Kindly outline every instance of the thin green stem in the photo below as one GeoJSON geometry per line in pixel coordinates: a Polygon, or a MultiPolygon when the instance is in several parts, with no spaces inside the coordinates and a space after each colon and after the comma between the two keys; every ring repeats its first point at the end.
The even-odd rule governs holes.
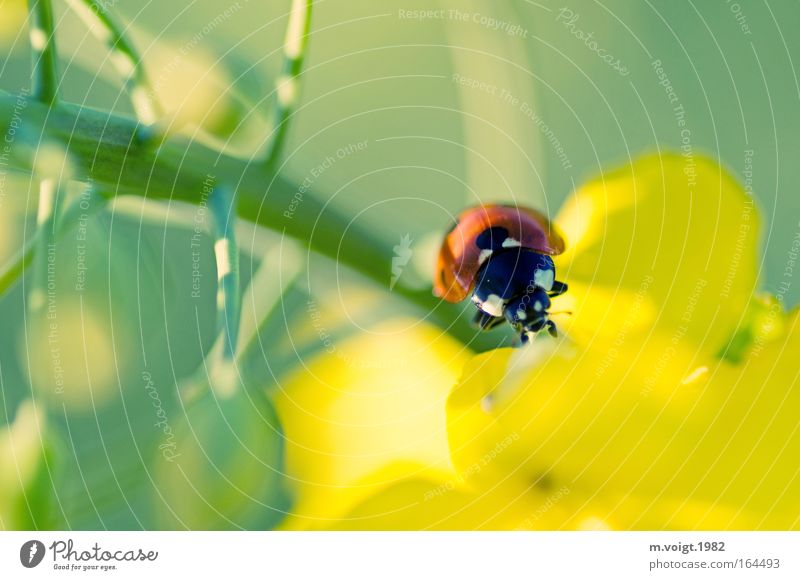
{"type": "Polygon", "coordinates": [[[124,86],[129,95],[137,118],[143,125],[150,125],[156,122],[161,112],[154,96],[154,92],[143,66],[142,61],[134,46],[127,41],[121,28],[109,15],[103,5],[95,0],[66,0],[70,7],[81,18],[95,38],[106,45],[110,52],[110,60],[124,81],[124,86]]]}
{"type": "Polygon", "coordinates": [[[34,250],[34,268],[33,279],[29,293],[27,305],[30,312],[35,313],[41,311],[46,303],[47,291],[56,265],[56,231],[61,202],[61,184],[57,179],[49,177],[42,179],[39,183],[39,196],[37,220],[37,243],[34,250]]]}
{"type": "MultiPolygon", "coordinates": [[[[102,190],[118,195],[134,195],[153,200],[181,201],[198,205],[210,174],[217,183],[236,183],[238,214],[241,218],[277,231],[301,241],[304,246],[355,270],[386,288],[390,282],[394,240],[388,240],[382,233],[357,221],[326,202],[319,191],[300,191],[298,184],[260,164],[225,155],[195,142],[171,138],[156,149],[138,139],[138,123],[126,118],[84,107],[62,104],[52,110],[22,96],[0,92],[0,133],[8,133],[15,124],[24,123],[31,140],[50,139],[67,146],[76,171],[74,178],[93,182],[102,190]]],[[[401,279],[392,293],[417,306],[429,320],[478,351],[497,346],[503,337],[494,333],[477,334],[462,313],[464,307],[441,302],[427,289],[418,290],[405,287],[401,279]]],[[[25,156],[12,150],[10,163],[21,169],[29,169],[25,156]]]]}
{"type": "MultiPolygon", "coordinates": [[[[33,262],[34,256],[44,232],[41,228],[37,228],[34,235],[27,240],[24,246],[13,258],[0,268],[0,295],[9,290],[33,262]]],[[[105,200],[90,189],[84,197],[74,200],[60,216],[58,229],[59,233],[63,233],[76,223],[82,215],[91,216],[105,206],[105,200]]]]}
{"type": "Polygon", "coordinates": [[[266,164],[272,168],[279,157],[287,135],[290,119],[299,97],[299,78],[307,50],[313,0],[292,0],[292,5],[284,43],[282,71],[276,82],[276,99],[273,111],[272,134],[268,142],[266,156],[266,164]]]}
{"type": "Polygon", "coordinates": [[[213,231],[215,255],[217,268],[218,288],[217,292],[218,332],[223,341],[222,359],[232,361],[236,352],[239,326],[241,315],[239,253],[235,233],[235,194],[226,187],[217,186],[209,197],[209,205],[213,218],[213,231]]]}
{"type": "Polygon", "coordinates": [[[34,97],[46,104],[51,105],[56,102],[58,85],[57,56],[55,42],[52,6],[50,0],[28,0],[29,12],[29,34],[32,51],[32,90],[34,97]]]}
{"type": "Polygon", "coordinates": [[[216,395],[225,398],[230,397],[238,391],[239,375],[236,365],[236,354],[241,315],[239,251],[235,235],[236,205],[235,193],[226,186],[216,186],[209,197],[208,204],[213,218],[212,231],[215,242],[214,246],[218,280],[217,291],[217,339],[209,355],[209,365],[207,370],[210,384],[216,395]]]}
{"type": "Polygon", "coordinates": [[[34,255],[34,249],[37,243],[37,239],[34,235],[15,256],[0,269],[0,296],[8,291],[16,282],[31,263],[34,255]]]}

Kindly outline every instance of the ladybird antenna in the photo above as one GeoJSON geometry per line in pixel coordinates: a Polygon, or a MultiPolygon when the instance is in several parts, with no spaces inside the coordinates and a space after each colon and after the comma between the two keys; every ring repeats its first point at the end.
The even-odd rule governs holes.
{"type": "Polygon", "coordinates": [[[549,315],[556,315],[563,314],[568,315],[570,316],[574,314],[573,311],[566,310],[562,310],[560,311],[553,311],[549,312],[549,315]]]}

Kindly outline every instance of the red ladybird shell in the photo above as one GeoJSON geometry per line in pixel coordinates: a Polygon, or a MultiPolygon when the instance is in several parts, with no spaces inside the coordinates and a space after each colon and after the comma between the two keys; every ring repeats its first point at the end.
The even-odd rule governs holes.
{"type": "Polygon", "coordinates": [[[543,213],[531,208],[507,205],[490,204],[469,208],[461,213],[455,226],[446,236],[440,249],[434,286],[434,294],[449,302],[459,302],[468,296],[472,289],[481,264],[479,260],[481,250],[475,243],[476,238],[488,228],[497,226],[505,228],[509,233],[509,237],[519,242],[522,247],[547,255],[559,255],[566,249],[564,239],[543,213]]]}

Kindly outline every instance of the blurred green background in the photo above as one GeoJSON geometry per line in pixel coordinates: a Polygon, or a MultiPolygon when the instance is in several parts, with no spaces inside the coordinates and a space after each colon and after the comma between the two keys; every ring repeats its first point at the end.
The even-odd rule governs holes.
{"type": "MultiPolygon", "coordinates": [[[[764,216],[762,287],[775,292],[800,225],[800,163],[800,86],[793,63],[800,58],[800,41],[790,28],[800,16],[796,2],[631,2],[623,0],[570,3],[484,0],[402,1],[323,0],[316,3],[302,97],[286,151],[284,172],[293,178],[394,243],[409,234],[418,253],[409,276],[424,282],[429,247],[461,208],[476,201],[507,200],[543,207],[552,215],[573,188],[599,172],[650,151],[690,146],[693,153],[713,156],[743,181],[752,150],[752,189],[764,216]],[[685,110],[685,128],[679,127],[674,106],[685,110]],[[665,84],[675,92],[671,103],[665,84]]],[[[213,275],[203,277],[202,299],[191,299],[191,226],[165,224],[163,213],[141,222],[135,202],[124,210],[99,214],[88,228],[89,277],[84,292],[64,292],[92,341],[68,343],[67,381],[82,385],[59,413],[63,447],[58,454],[63,471],[55,527],[127,529],[160,525],[150,465],[160,434],[153,427],[151,400],[143,396],[142,371],[152,374],[166,413],[177,420],[182,413],[175,385],[197,367],[212,339],[214,319],[213,275]]],[[[242,156],[254,156],[262,143],[273,83],[279,69],[288,2],[139,2],[120,0],[113,8],[130,29],[161,100],[185,122],[187,135],[199,124],[242,156]]],[[[333,276],[345,287],[360,280],[315,258],[302,282],[262,330],[262,343],[247,363],[254,379],[267,385],[321,345],[305,311],[306,292],[324,302],[333,276]]],[[[65,100],[130,115],[130,108],[105,53],[79,22],[56,1],[65,100]]],[[[30,378],[43,390],[51,389],[40,362],[49,356],[23,323],[23,289],[20,284],[0,300],[0,422],[9,423],[19,402],[31,396],[30,378]]],[[[8,259],[31,232],[36,202],[26,176],[11,175],[0,201],[0,260],[8,259]]],[[[1,0],[0,14],[10,15],[0,27],[3,55],[0,88],[16,92],[29,83],[29,57],[24,25],[19,24],[20,0],[1,0]]],[[[344,333],[383,314],[381,308],[345,305],[349,320],[326,323],[331,333],[344,333]]],[[[245,279],[277,236],[267,238],[244,262],[245,279]]],[[[203,271],[214,271],[210,238],[202,243],[203,271]]],[[[75,233],[61,241],[66,254],[79,251],[75,233]]],[[[64,335],[83,336],[75,313],[73,327],[61,329],[64,335]]],[[[63,288],[74,288],[74,273],[63,272],[63,288]]],[[[788,289],[788,305],[797,303],[800,287],[788,289]]]]}

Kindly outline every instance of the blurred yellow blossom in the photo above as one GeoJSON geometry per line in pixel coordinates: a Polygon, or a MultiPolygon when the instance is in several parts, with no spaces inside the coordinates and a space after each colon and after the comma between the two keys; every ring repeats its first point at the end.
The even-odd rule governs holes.
{"type": "MultiPolygon", "coordinates": [[[[646,343],[621,346],[618,358],[609,363],[607,348],[595,346],[578,350],[559,345],[536,365],[514,360],[518,353],[505,349],[477,356],[466,369],[461,383],[449,399],[450,441],[457,465],[468,465],[511,433],[519,434],[520,443],[496,458],[492,470],[484,471],[484,486],[513,474],[524,479],[546,478],[557,486],[566,486],[615,517],[615,528],[744,528],[793,529],[800,526],[800,482],[796,457],[800,455],[800,432],[795,421],[800,404],[795,353],[800,346],[797,333],[788,332],[741,367],[714,359],[699,359],[691,344],[673,346],[669,338],[653,334],[646,343]]],[[[786,324],[788,331],[796,331],[797,313],[786,324]]]]}
{"type": "MultiPolygon", "coordinates": [[[[800,402],[794,353],[800,346],[796,331],[797,313],[786,317],[778,300],[754,294],[757,275],[756,248],[757,215],[751,199],[724,171],[708,159],[694,160],[670,155],[643,159],[582,187],[563,209],[557,221],[568,234],[571,249],[560,261],[561,275],[570,282],[573,303],[574,319],[566,324],[571,336],[555,342],[537,342],[533,351],[497,350],[474,358],[448,402],[450,443],[456,465],[467,465],[512,432],[521,442],[497,458],[492,469],[483,472],[485,486],[508,477],[543,478],[574,490],[599,512],[598,518],[613,528],[744,528],[793,529],[800,526],[800,480],[795,459],[800,453],[800,432],[795,425],[800,402]]],[[[576,527],[573,518],[558,527],[576,527]]]]}
{"type": "Polygon", "coordinates": [[[570,291],[556,302],[556,310],[567,307],[576,314],[559,322],[575,340],[638,340],[656,328],[691,339],[697,347],[714,353],[730,338],[739,323],[757,283],[759,221],[752,197],[720,166],[708,158],[667,154],[648,156],[615,171],[608,172],[584,185],[565,203],[555,220],[567,236],[568,250],[555,260],[561,278],[569,282],[570,291]]]}
{"type": "Polygon", "coordinates": [[[347,514],[361,500],[406,477],[431,478],[438,482],[451,477],[453,470],[447,445],[444,403],[470,353],[460,345],[428,324],[408,319],[397,319],[376,326],[365,332],[338,342],[328,341],[324,350],[282,382],[275,403],[285,431],[287,471],[296,495],[292,517],[285,523],[285,527],[327,527],[347,514]]]}
{"type": "Polygon", "coordinates": [[[800,529],[800,433],[796,419],[800,403],[796,358],[798,312],[786,316],[777,298],[756,292],[758,216],[752,200],[724,170],[709,159],[665,155],[646,157],[585,185],[566,204],[556,220],[568,237],[570,250],[558,260],[561,276],[571,287],[553,309],[570,308],[574,316],[559,319],[565,332],[559,340],[539,339],[526,349],[500,349],[470,358],[446,404],[451,466],[445,457],[438,405],[461,369],[466,353],[433,330],[421,327],[397,337],[356,336],[347,342],[348,355],[376,361],[407,356],[410,362],[391,369],[355,369],[340,354],[323,354],[289,380],[278,404],[287,427],[289,472],[299,481],[300,501],[287,527],[382,529],[800,529]],[[407,420],[423,410],[428,420],[407,420]]]}
{"type": "Polygon", "coordinates": [[[123,333],[117,332],[116,343],[112,340],[112,327],[110,317],[96,308],[85,305],[73,296],[58,299],[59,295],[53,291],[48,297],[46,311],[29,316],[27,329],[21,331],[20,350],[19,356],[29,373],[30,380],[37,395],[50,402],[56,401],[70,409],[83,410],[93,410],[109,401],[117,391],[117,369],[128,360],[122,349],[115,349],[122,339],[123,333]]]}
{"type": "Polygon", "coordinates": [[[24,31],[25,22],[27,18],[27,7],[24,0],[0,0],[0,14],[2,14],[2,18],[0,18],[0,47],[7,49],[14,47],[15,45],[24,47],[27,46],[28,39],[27,35],[24,31]]]}

